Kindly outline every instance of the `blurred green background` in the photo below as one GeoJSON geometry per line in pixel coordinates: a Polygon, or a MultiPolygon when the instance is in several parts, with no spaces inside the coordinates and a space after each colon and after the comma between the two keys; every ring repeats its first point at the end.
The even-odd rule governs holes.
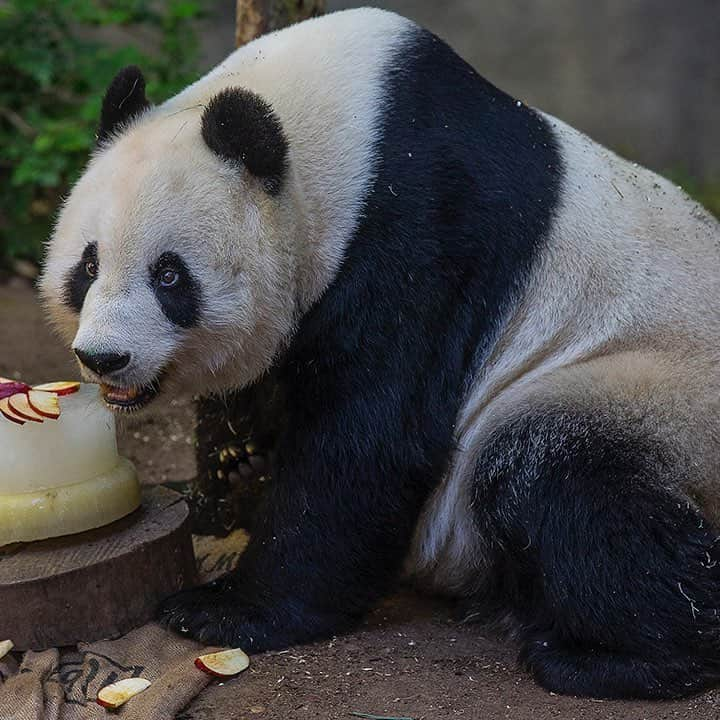
{"type": "MultiPolygon", "coordinates": [[[[377,4],[413,17],[444,37],[485,76],[503,89],[570,122],[621,153],[668,175],[720,216],[720,170],[717,114],[720,84],[716,31],[720,24],[720,2],[699,2],[689,5],[648,0],[542,0],[500,3],[489,0],[388,0],[377,4]]],[[[0,0],[0,267],[10,268],[18,258],[38,262],[57,207],[84,165],[91,150],[103,91],[116,71],[131,62],[141,65],[148,81],[148,97],[158,103],[201,75],[232,50],[235,0],[0,0]]],[[[329,10],[361,4],[343,0],[328,0],[329,10]]]]}
{"type": "Polygon", "coordinates": [[[141,65],[148,81],[148,95],[158,101],[170,96],[198,76],[197,21],[203,16],[203,0],[169,0],[157,3],[146,0],[113,0],[107,3],[90,0],[11,0],[0,5],[0,264],[7,266],[16,258],[38,261],[58,205],[85,164],[92,148],[103,92],[118,69],[132,62],[141,65]],[[129,33],[136,42],[129,42],[119,29],[129,33]]]}

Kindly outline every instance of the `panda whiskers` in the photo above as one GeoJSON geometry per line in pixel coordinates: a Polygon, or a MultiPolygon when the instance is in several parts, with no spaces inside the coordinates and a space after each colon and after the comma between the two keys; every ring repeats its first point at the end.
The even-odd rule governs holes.
{"type": "MultiPolygon", "coordinates": [[[[207,106],[203,103],[199,103],[194,105],[183,108],[167,114],[163,116],[163,119],[168,119],[173,117],[179,114],[192,110],[201,109],[205,110],[207,106]]],[[[170,144],[174,144],[174,142],[190,121],[191,120],[186,120],[175,133],[170,142],[170,144]]]]}
{"type": "Polygon", "coordinates": [[[199,108],[206,109],[206,105],[203,103],[198,103],[198,104],[191,106],[186,107],[167,114],[163,116],[163,119],[166,119],[190,110],[198,109],[199,108]]]}
{"type": "Polygon", "coordinates": [[[190,121],[188,120],[182,124],[173,137],[170,142],[170,144],[173,144],[179,135],[184,129],[190,121]]]}

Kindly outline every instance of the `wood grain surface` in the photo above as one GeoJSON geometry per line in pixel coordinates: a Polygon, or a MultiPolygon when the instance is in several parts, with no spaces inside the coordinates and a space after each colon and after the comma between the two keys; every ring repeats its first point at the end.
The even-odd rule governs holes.
{"type": "Polygon", "coordinates": [[[151,619],[159,600],[197,580],[187,506],[181,495],[161,487],[144,488],[142,506],[129,516],[103,528],[70,536],[0,548],[0,639],[11,639],[19,650],[31,649],[36,650],[119,636],[151,619]]]}

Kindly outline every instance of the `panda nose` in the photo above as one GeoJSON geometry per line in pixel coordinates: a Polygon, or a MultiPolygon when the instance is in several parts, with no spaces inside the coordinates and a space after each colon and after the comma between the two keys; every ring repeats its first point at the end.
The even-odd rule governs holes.
{"type": "Polygon", "coordinates": [[[122,369],[127,366],[130,360],[130,354],[108,353],[94,353],[86,352],[80,349],[73,350],[81,363],[98,375],[102,376],[113,372],[122,369]]]}

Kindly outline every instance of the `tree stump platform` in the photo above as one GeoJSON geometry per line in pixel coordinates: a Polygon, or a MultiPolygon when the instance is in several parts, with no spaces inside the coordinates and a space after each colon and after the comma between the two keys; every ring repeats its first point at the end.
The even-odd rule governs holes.
{"type": "Polygon", "coordinates": [[[151,620],[160,601],[172,593],[196,582],[196,575],[188,508],[181,495],[162,487],[143,488],[142,505],[132,514],[105,527],[74,535],[28,543],[18,543],[0,548],[0,640],[11,639],[18,650],[37,650],[120,636],[151,620]]]}

